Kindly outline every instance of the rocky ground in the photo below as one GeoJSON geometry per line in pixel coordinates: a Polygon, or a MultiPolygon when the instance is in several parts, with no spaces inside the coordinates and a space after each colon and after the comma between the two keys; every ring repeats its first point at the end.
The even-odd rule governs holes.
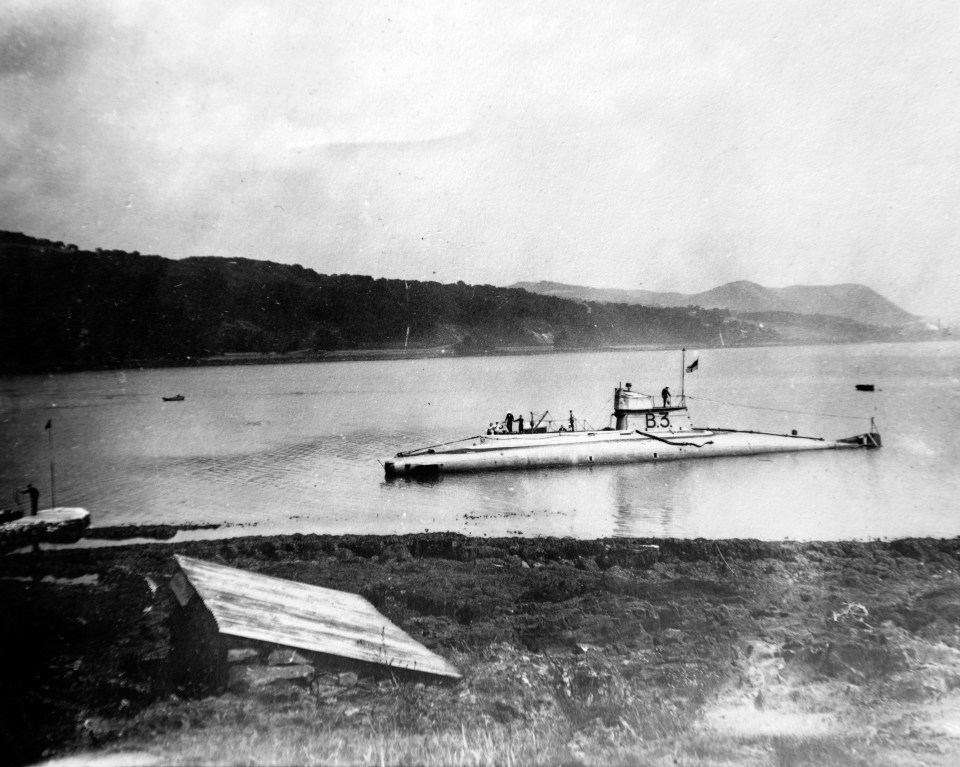
{"type": "MultiPolygon", "coordinates": [[[[455,534],[400,536],[300,536],[132,545],[9,554],[0,559],[0,596],[4,617],[0,641],[0,763],[16,765],[74,753],[120,754],[132,763],[317,764],[425,764],[954,765],[960,761],[960,539],[849,543],[765,543],[750,541],[471,539],[455,534]],[[175,603],[168,582],[175,572],[174,552],[311,584],[361,593],[397,625],[462,670],[462,681],[443,684],[368,668],[319,668],[305,677],[252,670],[234,673],[232,689],[193,699],[176,688],[170,662],[170,619],[175,603]]],[[[267,653],[259,653],[252,665],[270,668],[267,653]]]]}

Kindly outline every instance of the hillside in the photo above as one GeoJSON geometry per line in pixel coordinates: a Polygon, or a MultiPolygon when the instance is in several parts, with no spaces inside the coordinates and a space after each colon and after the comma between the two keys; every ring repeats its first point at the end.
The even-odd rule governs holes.
{"type": "Polygon", "coordinates": [[[572,300],[646,305],[651,306],[689,306],[689,295],[673,292],[660,293],[651,291],[607,288],[598,288],[545,281],[537,282],[518,282],[509,286],[510,288],[523,289],[533,293],[565,298],[572,300]]]}
{"type": "Polygon", "coordinates": [[[782,288],[767,288],[748,281],[736,281],[696,294],[666,293],[638,290],[605,289],[546,282],[521,282],[511,286],[544,295],[560,296],[572,299],[640,304],[651,306],[697,306],[705,308],[722,308],[738,313],[773,312],[840,317],[871,325],[904,325],[917,319],[868,287],[854,284],[823,286],[793,286],[782,288]]]}
{"type": "Polygon", "coordinates": [[[728,343],[778,343],[776,332],[755,322],[736,320],[726,310],[651,307],[566,300],[509,288],[381,279],[355,275],[323,275],[301,266],[238,258],[198,257],[180,260],[118,251],[81,251],[75,246],[14,233],[0,233],[0,373],[237,361],[236,355],[301,355],[311,359],[334,351],[443,349],[463,353],[481,353],[533,346],[556,349],[633,345],[703,346],[716,343],[721,330],[728,343]]]}

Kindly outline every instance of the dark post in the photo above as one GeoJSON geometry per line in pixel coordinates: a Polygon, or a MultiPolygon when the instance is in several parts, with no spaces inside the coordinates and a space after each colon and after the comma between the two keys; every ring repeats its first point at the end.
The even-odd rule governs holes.
{"type": "Polygon", "coordinates": [[[51,497],[51,508],[56,508],[55,497],[55,483],[54,460],[53,438],[52,419],[49,419],[44,429],[48,431],[48,438],[50,458],[51,497]]]}

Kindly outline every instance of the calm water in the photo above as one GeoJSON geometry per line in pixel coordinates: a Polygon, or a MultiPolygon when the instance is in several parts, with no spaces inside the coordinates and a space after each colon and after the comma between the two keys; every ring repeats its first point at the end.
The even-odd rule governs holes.
{"type": "Polygon", "coordinates": [[[679,390],[680,353],[637,352],[105,372],[0,379],[0,507],[16,506],[13,490],[31,480],[42,489],[41,506],[50,504],[51,435],[57,504],[89,508],[96,526],[139,523],[227,523],[216,535],[288,532],[362,532],[399,533],[448,530],[478,535],[753,537],[769,540],[879,538],[909,535],[960,536],[960,439],[960,343],[708,350],[700,353],[700,372],[686,377],[695,424],[838,437],[866,431],[873,415],[885,441],[883,450],[797,454],[446,477],[435,483],[385,481],[379,461],[400,450],[474,435],[506,412],[549,411],[562,419],[570,409],[599,428],[608,424],[614,386],[630,380],[639,391],[679,390]],[[857,382],[875,383],[876,393],[857,393],[857,382]],[[163,403],[161,397],[183,392],[185,403],[163,403]]]}

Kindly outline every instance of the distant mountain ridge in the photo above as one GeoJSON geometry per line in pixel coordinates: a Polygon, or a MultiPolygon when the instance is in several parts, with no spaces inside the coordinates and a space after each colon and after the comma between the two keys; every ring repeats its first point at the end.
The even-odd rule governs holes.
{"type": "Polygon", "coordinates": [[[521,288],[530,292],[576,300],[637,304],[662,307],[673,306],[699,306],[703,308],[727,309],[736,313],[785,312],[797,314],[835,316],[875,325],[904,325],[918,319],[868,287],[858,284],[844,284],[820,286],[792,286],[781,288],[768,288],[749,281],[735,281],[701,293],[689,294],[640,290],[608,289],[541,281],[514,283],[510,288],[521,288]]]}

